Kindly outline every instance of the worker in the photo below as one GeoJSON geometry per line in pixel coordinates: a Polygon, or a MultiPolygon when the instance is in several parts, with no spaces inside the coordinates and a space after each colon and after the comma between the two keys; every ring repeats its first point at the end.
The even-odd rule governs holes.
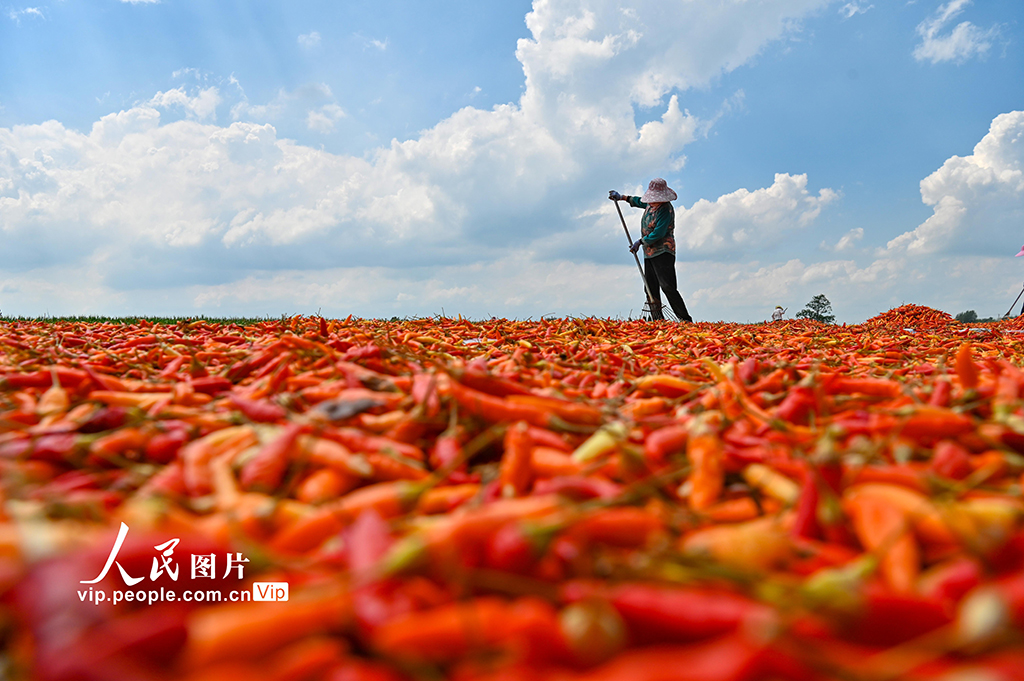
{"type": "Polygon", "coordinates": [[[644,208],[641,224],[641,237],[631,245],[630,251],[635,254],[642,246],[644,253],[644,274],[651,299],[651,316],[653,320],[664,320],[661,299],[661,291],[665,292],[668,302],[679,321],[693,322],[682,297],[677,289],[675,265],[674,212],[671,202],[678,196],[661,177],[650,181],[648,189],[641,197],[623,195],[613,190],[609,192],[609,200],[623,201],[636,208],[644,208]]]}
{"type": "Polygon", "coordinates": [[[773,322],[782,320],[786,310],[781,305],[777,305],[774,310],[771,316],[773,322]]]}

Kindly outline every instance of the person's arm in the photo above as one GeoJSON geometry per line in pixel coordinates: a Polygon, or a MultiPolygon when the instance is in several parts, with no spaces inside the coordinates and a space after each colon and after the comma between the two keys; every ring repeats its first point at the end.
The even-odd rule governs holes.
{"type": "Polygon", "coordinates": [[[670,204],[665,203],[659,208],[655,216],[655,222],[654,229],[647,235],[643,239],[646,244],[653,244],[664,238],[667,234],[674,221],[674,212],[670,204]]]}
{"type": "Polygon", "coordinates": [[[644,203],[641,199],[641,197],[635,196],[625,196],[624,194],[623,199],[631,206],[637,208],[646,208],[648,204],[644,203]]]}

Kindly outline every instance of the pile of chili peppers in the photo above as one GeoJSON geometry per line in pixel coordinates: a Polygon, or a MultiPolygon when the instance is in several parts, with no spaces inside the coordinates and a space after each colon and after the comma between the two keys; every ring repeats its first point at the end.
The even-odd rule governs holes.
{"type": "Polygon", "coordinates": [[[1024,679],[1024,370],[1024,345],[1009,323],[969,328],[928,307],[903,306],[855,327],[796,321],[752,325],[567,319],[529,321],[281,319],[244,326],[204,322],[146,323],[0,322],[0,677],[49,681],[136,679],[396,681],[406,679],[607,681],[803,679],[1024,679]]]}

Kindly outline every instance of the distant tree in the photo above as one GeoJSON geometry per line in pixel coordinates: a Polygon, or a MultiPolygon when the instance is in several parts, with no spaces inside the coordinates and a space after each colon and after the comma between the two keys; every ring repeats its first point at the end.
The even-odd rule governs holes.
{"type": "Polygon", "coordinates": [[[956,315],[956,320],[963,323],[974,323],[978,321],[978,317],[977,313],[973,310],[967,310],[956,315]]]}
{"type": "Polygon", "coordinates": [[[795,315],[798,318],[809,319],[831,324],[835,323],[835,317],[832,313],[832,307],[830,302],[824,294],[819,294],[814,297],[806,304],[804,308],[795,315]]]}

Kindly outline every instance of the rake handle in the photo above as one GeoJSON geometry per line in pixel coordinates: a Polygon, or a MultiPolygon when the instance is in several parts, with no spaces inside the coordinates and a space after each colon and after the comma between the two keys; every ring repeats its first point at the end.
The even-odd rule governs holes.
{"type": "MultiPolygon", "coordinates": [[[[632,252],[643,282],[645,292],[649,305],[654,306],[654,300],[648,286],[646,277],[637,254],[632,252]]],[[[626,235],[628,243],[632,248],[633,241],[630,234],[617,200],[614,203],[626,235]]]]}

